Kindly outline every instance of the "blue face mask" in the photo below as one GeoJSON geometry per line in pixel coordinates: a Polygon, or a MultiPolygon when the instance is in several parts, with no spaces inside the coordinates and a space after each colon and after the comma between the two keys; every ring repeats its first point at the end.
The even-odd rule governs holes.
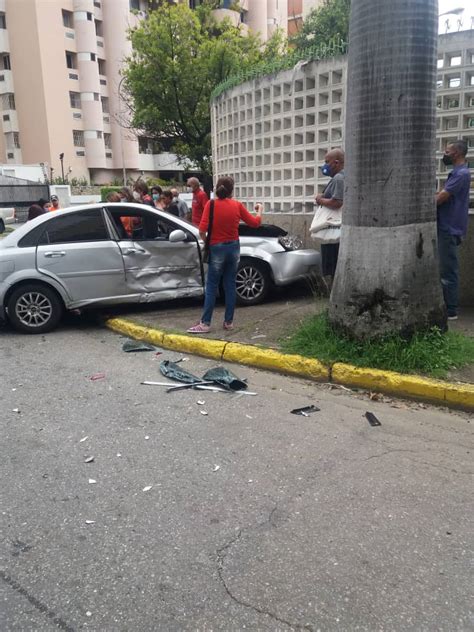
{"type": "Polygon", "coordinates": [[[330,166],[328,163],[324,163],[321,168],[322,175],[330,177],[332,175],[330,166]]]}

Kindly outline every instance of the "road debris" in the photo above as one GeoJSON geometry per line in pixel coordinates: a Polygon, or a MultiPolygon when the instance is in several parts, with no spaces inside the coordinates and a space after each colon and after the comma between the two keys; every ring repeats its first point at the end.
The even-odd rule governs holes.
{"type": "Polygon", "coordinates": [[[245,417],[250,420],[253,420],[253,417],[247,414],[246,413],[245,417]]]}
{"type": "Polygon", "coordinates": [[[95,524],[95,521],[93,520],[85,520],[85,524],[89,525],[94,524],[95,524]]]}
{"type": "Polygon", "coordinates": [[[91,382],[92,381],[95,381],[105,379],[106,376],[105,373],[101,372],[93,375],[89,378],[91,382]]]}
{"type": "Polygon", "coordinates": [[[204,410],[202,410],[201,409],[200,414],[204,416],[208,416],[208,412],[204,410]]]}
{"type": "Polygon", "coordinates": [[[92,612],[88,611],[87,610],[86,615],[87,617],[91,617],[92,616],[92,612]]]}
{"type": "Polygon", "coordinates": [[[381,426],[382,424],[372,412],[367,412],[366,411],[365,416],[371,426],[381,426]]]}
{"type": "Polygon", "coordinates": [[[162,374],[166,377],[170,378],[185,384],[193,384],[202,382],[202,380],[184,369],[182,369],[174,362],[167,360],[163,360],[160,365],[160,370],[162,374]]]}
{"type": "Polygon", "coordinates": [[[117,453],[116,455],[117,457],[121,457],[123,455],[121,453],[117,453]]]}
{"type": "Polygon", "coordinates": [[[16,408],[11,411],[15,413],[20,413],[20,409],[18,408],[16,408]]]}
{"type": "Polygon", "coordinates": [[[267,336],[263,334],[256,334],[258,335],[251,336],[251,340],[259,339],[263,338],[266,338],[267,336]]]}
{"type": "Polygon", "coordinates": [[[294,409],[289,412],[293,414],[307,417],[312,413],[322,410],[314,405],[310,405],[303,407],[294,409]]]}
{"type": "Polygon", "coordinates": [[[84,436],[86,437],[81,438],[79,442],[80,443],[81,443],[85,442],[88,438],[88,436],[84,436]]]}
{"type": "Polygon", "coordinates": [[[90,463],[94,461],[94,456],[88,456],[90,457],[86,457],[84,461],[86,463],[90,463]]]}
{"type": "Polygon", "coordinates": [[[154,346],[142,341],[127,339],[122,346],[122,350],[127,353],[134,352],[155,351],[156,348],[154,346]]]}
{"type": "Polygon", "coordinates": [[[198,400],[197,402],[197,406],[198,405],[202,406],[205,405],[205,400],[198,400]]]}
{"type": "Polygon", "coordinates": [[[145,440],[149,440],[150,438],[147,434],[144,438],[145,440]]]}
{"type": "Polygon", "coordinates": [[[213,469],[213,472],[216,472],[220,470],[220,466],[219,465],[215,465],[213,469]]]}
{"type": "Polygon", "coordinates": [[[145,492],[147,492],[151,490],[152,489],[152,485],[148,485],[150,486],[145,486],[142,491],[145,492]]]}
{"type": "Polygon", "coordinates": [[[88,481],[89,484],[95,484],[98,482],[94,479],[89,478],[88,481]]]}
{"type": "Polygon", "coordinates": [[[217,367],[208,370],[203,376],[203,381],[211,381],[217,385],[229,390],[236,391],[246,390],[248,387],[247,383],[239,378],[229,370],[223,367],[217,367]]]}

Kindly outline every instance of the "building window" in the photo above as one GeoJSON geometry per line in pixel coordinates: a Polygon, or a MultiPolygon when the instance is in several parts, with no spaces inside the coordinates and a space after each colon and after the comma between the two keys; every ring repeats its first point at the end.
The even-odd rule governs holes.
{"type": "Polygon", "coordinates": [[[130,10],[140,10],[140,1],[138,0],[130,0],[129,3],[130,10]]]}
{"type": "Polygon", "coordinates": [[[88,12],[87,13],[87,19],[88,21],[92,21],[93,20],[93,16],[92,13],[88,12]]]}
{"type": "Polygon", "coordinates": [[[101,131],[97,131],[97,137],[98,139],[102,139],[103,137],[103,132],[101,131]]]}
{"type": "Polygon", "coordinates": [[[106,149],[112,149],[112,135],[109,133],[104,133],[104,144],[106,149]]]}
{"type": "Polygon", "coordinates": [[[108,113],[110,112],[109,107],[109,101],[108,97],[101,97],[102,107],[102,112],[104,113],[108,113]]]}
{"type": "Polygon", "coordinates": [[[94,97],[94,101],[98,101],[100,100],[100,96],[99,93],[93,93],[94,97]]]}
{"type": "Polygon", "coordinates": [[[98,61],[98,65],[99,75],[106,75],[106,64],[105,60],[99,58],[98,61]]]}
{"type": "Polygon", "coordinates": [[[103,37],[103,25],[102,21],[96,19],[95,22],[95,28],[96,36],[101,37],[103,37]]]}
{"type": "Polygon", "coordinates": [[[97,58],[96,59],[96,54],[94,53],[90,53],[90,57],[91,61],[95,62],[97,58]]]}
{"type": "Polygon", "coordinates": [[[70,29],[74,28],[74,23],[73,12],[66,10],[62,9],[62,16],[63,26],[70,29]]]}
{"type": "Polygon", "coordinates": [[[460,77],[450,77],[448,80],[448,87],[451,88],[456,88],[460,87],[461,83],[461,81],[460,77]]]}
{"type": "Polygon", "coordinates": [[[11,70],[11,66],[10,55],[6,54],[8,55],[3,55],[2,59],[3,69],[4,70],[11,70]]]}
{"type": "Polygon", "coordinates": [[[459,106],[459,99],[457,98],[448,98],[446,104],[448,109],[458,108],[459,106]]]}
{"type": "Polygon", "coordinates": [[[75,147],[84,147],[85,145],[84,136],[84,132],[81,130],[73,130],[73,143],[75,147]]]}
{"type": "Polygon", "coordinates": [[[460,66],[461,64],[461,55],[455,55],[450,58],[450,65],[451,67],[456,66],[460,66]]]}
{"type": "Polygon", "coordinates": [[[16,108],[15,99],[14,94],[10,93],[11,94],[6,94],[2,96],[2,109],[5,110],[15,110],[16,108]]]}
{"type": "Polygon", "coordinates": [[[81,100],[80,93],[71,91],[69,93],[70,100],[70,104],[71,108],[77,109],[81,109],[81,100]]]}
{"type": "Polygon", "coordinates": [[[77,54],[69,51],[65,51],[66,60],[66,64],[68,69],[76,69],[77,67],[77,54]]]}
{"type": "Polygon", "coordinates": [[[444,62],[443,63],[443,58],[438,58],[437,61],[437,68],[439,69],[443,68],[444,62]]]}
{"type": "Polygon", "coordinates": [[[6,23],[6,17],[4,12],[0,13],[0,29],[5,29],[7,28],[6,23]]]}
{"type": "Polygon", "coordinates": [[[16,149],[20,149],[20,137],[19,132],[13,132],[13,142],[14,146],[16,149]]]}

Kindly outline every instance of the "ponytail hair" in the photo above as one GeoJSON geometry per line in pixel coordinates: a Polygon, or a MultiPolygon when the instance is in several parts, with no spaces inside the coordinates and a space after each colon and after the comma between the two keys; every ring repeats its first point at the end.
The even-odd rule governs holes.
{"type": "Polygon", "coordinates": [[[232,177],[228,176],[225,176],[218,179],[216,186],[216,196],[220,199],[224,199],[232,197],[234,185],[234,181],[232,177]]]}

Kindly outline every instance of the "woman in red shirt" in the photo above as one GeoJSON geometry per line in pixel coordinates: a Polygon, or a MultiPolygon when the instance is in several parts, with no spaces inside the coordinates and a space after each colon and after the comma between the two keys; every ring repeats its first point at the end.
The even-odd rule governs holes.
{"type": "MultiPolygon", "coordinates": [[[[225,296],[225,310],[224,329],[229,330],[233,328],[233,321],[236,299],[236,278],[240,255],[240,247],[238,227],[241,220],[253,227],[260,227],[263,210],[262,204],[256,204],[255,209],[258,215],[252,216],[242,204],[232,198],[234,182],[232,177],[223,177],[218,180],[216,187],[216,194],[217,198],[214,202],[214,212],[210,235],[209,262],[206,283],[204,308],[200,323],[188,329],[188,333],[209,333],[219,283],[222,278],[225,296]]],[[[205,241],[209,226],[209,219],[211,202],[207,202],[199,226],[200,237],[205,241]]]]}

